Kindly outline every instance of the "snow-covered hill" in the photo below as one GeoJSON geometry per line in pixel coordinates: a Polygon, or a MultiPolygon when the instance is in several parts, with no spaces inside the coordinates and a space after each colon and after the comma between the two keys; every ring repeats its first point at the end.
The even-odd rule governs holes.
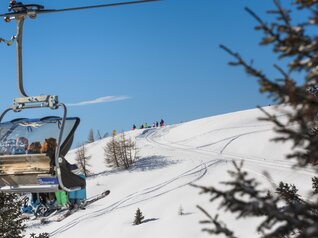
{"type": "MultiPolygon", "coordinates": [[[[198,223],[205,217],[195,206],[199,205],[205,207],[213,216],[217,211],[217,203],[209,203],[209,197],[198,194],[198,190],[188,184],[211,185],[222,186],[218,183],[228,178],[227,170],[232,168],[231,160],[245,160],[245,170],[263,182],[263,186],[271,188],[281,180],[298,185],[303,196],[307,196],[313,171],[306,169],[291,170],[292,163],[283,158],[290,150],[291,144],[278,144],[270,141],[275,135],[272,124],[268,122],[257,120],[264,114],[258,109],[254,109],[216,116],[165,127],[140,130],[125,132],[126,136],[136,139],[140,158],[133,168],[128,171],[119,170],[113,171],[105,167],[103,146],[108,142],[109,138],[87,145],[88,154],[91,158],[91,171],[97,175],[90,177],[87,181],[87,187],[88,197],[93,196],[107,189],[111,189],[111,194],[107,197],[76,213],[59,223],[28,227],[27,234],[33,233],[48,232],[53,237],[99,238],[103,237],[114,238],[155,238],[159,237],[176,238],[211,237],[207,234],[200,231],[204,227],[198,223]],[[137,226],[132,225],[137,207],[141,210],[145,218],[145,222],[137,226]],[[263,174],[264,170],[270,172],[271,178],[263,174]],[[181,216],[178,213],[181,206],[185,215],[181,216]]],[[[253,230],[249,229],[257,220],[238,221],[231,215],[221,212],[222,218],[230,228],[234,229],[240,237],[257,237],[253,230]]],[[[75,151],[71,151],[67,158],[72,162],[75,158],[75,151]]],[[[264,108],[271,113],[275,111],[274,107],[264,108]]],[[[283,119],[285,114],[275,112],[283,119]]]]}

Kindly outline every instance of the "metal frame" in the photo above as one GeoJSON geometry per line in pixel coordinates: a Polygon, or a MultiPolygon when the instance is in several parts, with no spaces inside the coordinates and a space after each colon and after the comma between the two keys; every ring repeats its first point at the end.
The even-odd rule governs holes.
{"type": "Polygon", "coordinates": [[[60,191],[59,186],[60,185],[38,185],[36,186],[18,186],[20,187],[5,186],[0,189],[1,192],[7,192],[26,193],[30,192],[39,193],[45,193],[55,191],[60,191]]]}
{"type": "Polygon", "coordinates": [[[24,89],[23,78],[23,73],[22,52],[22,43],[23,29],[25,17],[28,16],[31,18],[35,18],[37,16],[35,15],[31,15],[30,13],[26,13],[24,14],[17,14],[19,15],[9,17],[9,16],[4,18],[5,22],[9,22],[14,19],[15,19],[17,23],[17,31],[15,36],[12,36],[10,40],[6,40],[2,38],[0,38],[0,42],[4,42],[9,46],[11,46],[16,40],[16,57],[17,77],[17,84],[20,96],[23,97],[28,97],[24,89]]]}
{"type": "MultiPolygon", "coordinates": [[[[81,189],[80,187],[77,187],[70,189],[64,186],[62,179],[60,167],[60,162],[62,162],[59,157],[61,145],[62,138],[63,136],[65,123],[67,115],[67,109],[64,103],[58,103],[58,98],[55,96],[40,96],[36,97],[28,97],[18,98],[14,99],[13,107],[8,108],[1,114],[0,119],[0,124],[5,116],[9,111],[19,112],[25,109],[43,108],[44,107],[53,109],[57,109],[62,106],[64,112],[63,113],[62,121],[60,131],[57,142],[57,145],[55,153],[55,162],[57,178],[60,186],[62,190],[69,192],[74,191],[81,189]]],[[[48,187],[55,187],[48,185],[39,185],[39,188],[43,186],[43,188],[48,187]]],[[[18,188],[15,190],[11,186],[9,191],[15,191],[19,190],[18,188]]],[[[5,186],[4,189],[0,189],[1,190],[6,190],[5,186]]],[[[21,188],[22,191],[25,186],[21,188]]],[[[25,189],[27,190],[28,185],[25,189]]],[[[32,186],[29,187],[32,188],[32,186]]]]}
{"type": "Polygon", "coordinates": [[[24,97],[28,97],[24,90],[23,81],[22,54],[22,37],[24,20],[24,16],[20,16],[22,17],[17,17],[15,18],[17,22],[17,33],[15,37],[16,41],[17,62],[17,80],[20,96],[24,97]]]}
{"type": "MultiPolygon", "coordinates": [[[[122,2],[80,7],[59,9],[50,9],[46,10],[42,5],[34,4],[24,4],[20,2],[16,3],[12,1],[9,6],[9,12],[4,14],[0,14],[0,17],[4,17],[5,22],[9,22],[12,20],[16,20],[17,24],[17,30],[16,35],[9,40],[6,40],[0,37],[0,43],[4,42],[9,46],[13,44],[16,40],[16,50],[17,84],[20,98],[14,98],[13,106],[5,110],[0,117],[0,124],[6,114],[10,111],[19,112],[25,109],[39,108],[46,107],[53,109],[63,108],[64,112],[56,149],[55,154],[56,173],[60,187],[66,191],[72,191],[82,189],[77,187],[69,189],[64,186],[61,175],[60,162],[62,162],[59,157],[62,137],[64,132],[64,128],[67,112],[67,108],[63,103],[59,103],[57,96],[43,96],[29,97],[25,91],[23,81],[22,52],[22,43],[23,27],[25,18],[29,17],[34,20],[38,14],[70,11],[117,6],[143,3],[159,1],[161,0],[133,0],[129,2],[122,2]]],[[[8,191],[17,191],[9,186],[8,191]]],[[[51,187],[50,185],[42,186],[38,187],[51,187]]],[[[24,186],[27,190],[29,186],[24,186]]]]}

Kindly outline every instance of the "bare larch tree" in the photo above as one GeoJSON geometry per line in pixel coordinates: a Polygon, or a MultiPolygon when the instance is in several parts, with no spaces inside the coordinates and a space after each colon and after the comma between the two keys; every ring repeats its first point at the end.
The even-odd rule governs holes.
{"type": "Polygon", "coordinates": [[[137,152],[136,143],[130,138],[126,138],[125,134],[123,133],[120,135],[115,137],[115,136],[109,141],[106,144],[104,148],[104,156],[106,165],[110,166],[111,167],[123,168],[127,169],[130,168],[137,158],[137,152]]]}
{"type": "Polygon", "coordinates": [[[85,146],[85,144],[83,144],[79,146],[76,151],[76,161],[80,169],[86,177],[90,175],[91,175],[91,173],[89,169],[89,167],[91,167],[90,163],[89,165],[89,161],[91,158],[92,157],[87,155],[87,150],[85,146]]]}

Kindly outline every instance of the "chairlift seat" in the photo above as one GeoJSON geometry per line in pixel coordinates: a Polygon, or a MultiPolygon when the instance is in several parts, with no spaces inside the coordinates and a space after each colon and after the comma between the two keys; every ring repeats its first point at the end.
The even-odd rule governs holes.
{"type": "Polygon", "coordinates": [[[40,150],[35,153],[30,148],[32,144],[39,146],[48,138],[58,138],[62,118],[56,117],[47,117],[40,119],[19,119],[4,123],[0,123],[0,191],[9,192],[53,192],[62,190],[61,186],[71,190],[76,190],[85,187],[85,181],[79,176],[71,172],[66,166],[64,157],[70,148],[72,143],[75,131],[79,123],[79,118],[66,118],[65,122],[64,131],[61,142],[59,157],[59,166],[60,180],[54,168],[52,171],[52,166],[55,162],[55,158],[51,158],[46,152],[40,150]]]}
{"type": "Polygon", "coordinates": [[[22,154],[18,155],[6,155],[0,156],[0,175],[18,175],[29,174],[48,173],[50,170],[50,158],[45,154],[27,154],[23,155],[22,154]]]}

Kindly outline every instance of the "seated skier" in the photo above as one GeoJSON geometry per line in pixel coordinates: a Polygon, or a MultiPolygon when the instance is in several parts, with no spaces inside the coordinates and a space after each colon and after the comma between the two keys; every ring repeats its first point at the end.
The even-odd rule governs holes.
{"type": "Polygon", "coordinates": [[[13,152],[12,150],[12,154],[23,154],[27,153],[27,150],[29,146],[29,142],[27,138],[25,137],[18,137],[16,140],[15,146],[13,152]]]}
{"type": "MultiPolygon", "coordinates": [[[[70,171],[74,168],[77,168],[77,166],[71,165],[65,158],[61,157],[62,160],[59,165],[60,167],[62,178],[66,178],[64,179],[63,180],[63,184],[67,187],[78,187],[85,188],[86,184],[85,179],[84,179],[70,171]]],[[[51,174],[55,173],[54,167],[56,166],[55,159],[55,155],[57,143],[55,138],[47,138],[49,139],[45,139],[45,141],[42,147],[42,153],[46,153],[46,155],[50,157],[50,165],[51,169],[50,170],[51,174]]]]}
{"type": "Polygon", "coordinates": [[[40,142],[37,141],[32,143],[28,146],[28,154],[36,154],[41,153],[42,146],[40,142]]]}

